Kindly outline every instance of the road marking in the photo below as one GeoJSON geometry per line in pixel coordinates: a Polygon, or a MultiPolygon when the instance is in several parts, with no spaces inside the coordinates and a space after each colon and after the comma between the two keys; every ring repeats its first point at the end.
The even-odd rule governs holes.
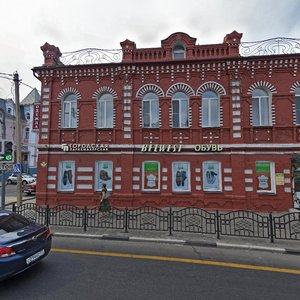
{"type": "Polygon", "coordinates": [[[67,249],[52,248],[51,251],[54,252],[64,253],[79,254],[89,255],[104,256],[116,257],[138,259],[154,260],[161,261],[165,261],[186,263],[206,265],[226,267],[235,268],[247,269],[252,270],[256,270],[273,272],[286,273],[300,275],[300,270],[271,267],[250,265],[246,264],[229,263],[225,262],[212,261],[192,259],[180,258],[173,257],[155,256],[144,255],[134,254],[118,253],[110,252],[103,252],[91,251],[67,249]]]}

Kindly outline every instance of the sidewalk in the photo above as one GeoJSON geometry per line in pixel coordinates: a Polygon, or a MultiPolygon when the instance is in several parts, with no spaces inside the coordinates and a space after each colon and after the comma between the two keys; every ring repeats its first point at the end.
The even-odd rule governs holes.
{"type": "Polygon", "coordinates": [[[207,247],[213,247],[233,249],[250,250],[274,252],[300,255],[300,241],[280,240],[276,240],[271,244],[269,239],[250,238],[242,237],[221,236],[220,241],[215,236],[196,233],[188,233],[176,232],[169,236],[168,232],[147,231],[137,230],[131,230],[127,233],[122,230],[118,229],[88,228],[86,232],[81,228],[68,227],[50,226],[52,232],[54,237],[88,238],[104,240],[117,241],[142,242],[161,243],[207,247]]]}

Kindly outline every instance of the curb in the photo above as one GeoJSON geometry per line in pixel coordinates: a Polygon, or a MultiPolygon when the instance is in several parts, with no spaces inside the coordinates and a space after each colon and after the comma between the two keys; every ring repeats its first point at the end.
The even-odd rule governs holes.
{"type": "MultiPolygon", "coordinates": [[[[222,248],[233,249],[231,248],[238,249],[253,250],[260,251],[264,251],[282,253],[286,253],[286,249],[285,248],[261,246],[244,244],[234,244],[219,242],[217,242],[217,247],[222,248]]],[[[300,255],[300,252],[299,253],[300,255]]]]}
{"type": "Polygon", "coordinates": [[[300,255],[300,249],[295,249],[275,247],[262,246],[245,244],[238,244],[219,242],[213,242],[197,240],[185,240],[175,239],[157,238],[137,237],[125,235],[124,236],[118,235],[105,234],[101,235],[97,234],[87,234],[73,233],[53,232],[52,235],[54,236],[61,237],[82,238],[95,239],[115,241],[121,241],[144,242],[161,243],[182,245],[193,246],[208,247],[230,249],[237,249],[272,252],[287,254],[300,255]]]}

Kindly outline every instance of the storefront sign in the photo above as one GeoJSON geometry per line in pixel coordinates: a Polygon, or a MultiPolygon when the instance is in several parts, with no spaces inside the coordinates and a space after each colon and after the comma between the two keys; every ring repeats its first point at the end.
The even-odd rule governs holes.
{"type": "MultiPolygon", "coordinates": [[[[142,147],[141,151],[144,152],[181,152],[183,145],[173,144],[144,144],[142,147]]],[[[223,148],[221,145],[213,144],[198,144],[194,146],[194,150],[197,152],[219,152],[223,150],[223,148]]]]}
{"type": "Polygon", "coordinates": [[[39,117],[40,113],[40,104],[34,104],[33,109],[33,128],[31,129],[36,130],[38,130],[40,127],[39,117]]]}
{"type": "Polygon", "coordinates": [[[194,150],[197,152],[208,152],[210,151],[215,152],[219,152],[223,150],[223,147],[221,145],[213,144],[197,144],[199,145],[195,145],[194,150]]]}
{"type": "Polygon", "coordinates": [[[175,145],[168,144],[170,145],[158,144],[144,144],[142,147],[141,151],[144,152],[181,152],[182,146],[183,145],[179,145],[173,144],[175,145]]]}
{"type": "Polygon", "coordinates": [[[68,152],[72,151],[77,152],[105,152],[109,150],[108,145],[106,144],[62,144],[62,150],[68,152]]]}

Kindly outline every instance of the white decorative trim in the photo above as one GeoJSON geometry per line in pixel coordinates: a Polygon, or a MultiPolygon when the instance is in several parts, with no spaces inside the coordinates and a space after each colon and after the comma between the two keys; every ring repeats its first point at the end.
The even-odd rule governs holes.
{"type": "Polygon", "coordinates": [[[197,90],[196,93],[197,96],[201,96],[205,91],[210,90],[217,92],[217,94],[222,95],[226,95],[226,91],[224,87],[220,84],[216,82],[212,81],[211,81],[203,83],[197,90]]]}
{"type": "Polygon", "coordinates": [[[69,87],[70,88],[66,88],[62,90],[59,94],[57,99],[62,101],[64,97],[68,95],[69,94],[75,94],[77,97],[77,99],[81,99],[82,98],[80,93],[77,89],[69,87]]]}
{"type": "Polygon", "coordinates": [[[136,97],[140,97],[141,98],[148,92],[153,92],[159,96],[160,97],[164,97],[164,93],[162,89],[158,85],[152,84],[146,84],[139,88],[139,89],[136,94],[136,97]]]}
{"type": "Polygon", "coordinates": [[[295,82],[291,87],[290,90],[291,93],[295,93],[296,89],[300,87],[300,81],[295,82]]]}
{"type": "Polygon", "coordinates": [[[184,92],[188,95],[190,96],[194,96],[195,94],[193,89],[188,85],[184,83],[175,83],[177,84],[173,84],[168,90],[166,94],[166,96],[170,96],[171,97],[175,92],[180,91],[184,92]]]}
{"type": "Polygon", "coordinates": [[[101,95],[105,93],[108,93],[112,95],[114,99],[118,97],[116,92],[115,91],[115,90],[110,87],[106,86],[103,86],[99,88],[93,93],[93,98],[96,99],[101,95]]]}
{"type": "Polygon", "coordinates": [[[255,89],[260,88],[264,88],[268,89],[272,93],[277,93],[277,91],[273,84],[270,83],[266,81],[260,81],[255,83],[250,86],[247,93],[250,94],[252,94],[255,89]]]}

